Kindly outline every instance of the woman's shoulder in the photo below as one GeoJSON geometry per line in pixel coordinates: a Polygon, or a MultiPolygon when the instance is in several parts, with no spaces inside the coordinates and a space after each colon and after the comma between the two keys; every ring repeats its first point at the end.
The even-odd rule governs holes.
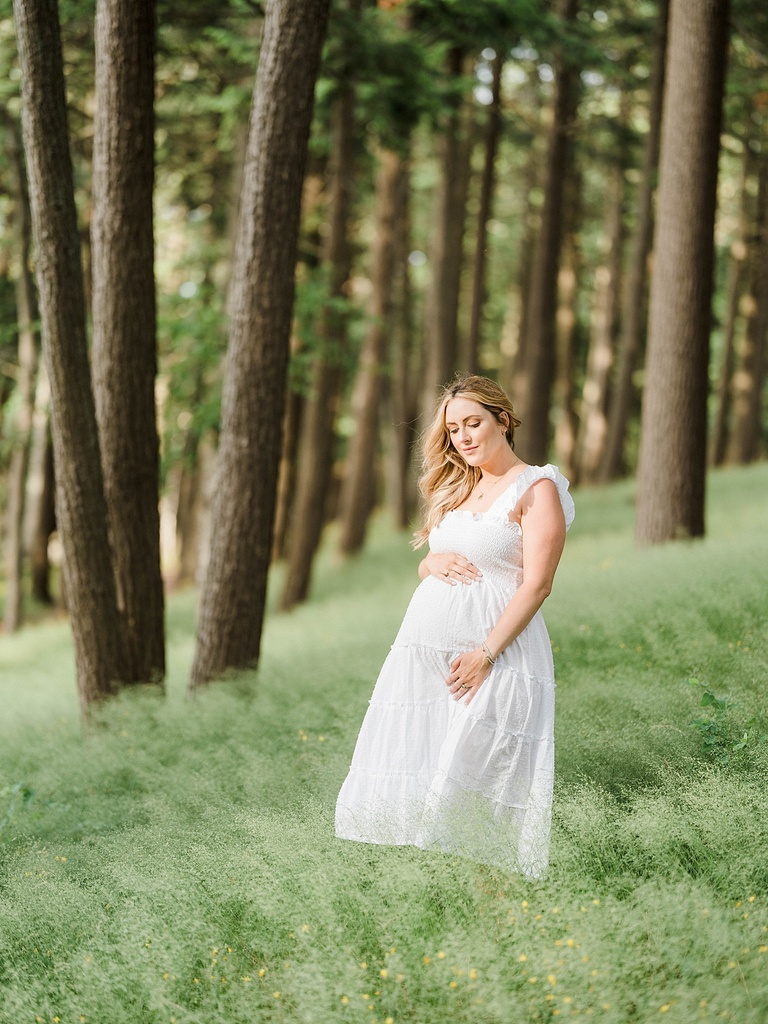
{"type": "Polygon", "coordinates": [[[569,491],[570,484],[568,480],[553,463],[543,465],[528,465],[516,478],[513,484],[517,485],[514,492],[516,505],[535,483],[546,480],[551,481],[557,492],[565,519],[566,529],[569,528],[575,517],[575,506],[569,491]]]}

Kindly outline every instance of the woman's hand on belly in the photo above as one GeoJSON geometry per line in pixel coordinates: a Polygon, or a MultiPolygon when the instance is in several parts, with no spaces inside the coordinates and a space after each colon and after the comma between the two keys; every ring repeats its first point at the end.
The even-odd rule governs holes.
{"type": "Polygon", "coordinates": [[[470,703],[489,674],[491,666],[487,660],[485,651],[482,648],[460,654],[451,664],[451,672],[445,681],[454,700],[464,699],[465,705],[470,703]]]}
{"type": "Polygon", "coordinates": [[[422,561],[419,566],[419,575],[422,580],[431,575],[445,583],[454,586],[458,583],[469,584],[482,577],[482,573],[476,566],[463,556],[457,553],[441,552],[430,552],[422,561]]]}

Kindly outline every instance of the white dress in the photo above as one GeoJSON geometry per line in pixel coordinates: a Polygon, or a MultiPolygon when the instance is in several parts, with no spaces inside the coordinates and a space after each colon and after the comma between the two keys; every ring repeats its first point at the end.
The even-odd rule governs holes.
{"type": "Polygon", "coordinates": [[[545,871],[548,859],[554,759],[554,672],[549,637],[540,611],[499,657],[469,706],[452,698],[445,683],[452,662],[460,652],[477,649],[494,626],[522,580],[522,529],[508,517],[527,488],[544,477],[555,482],[568,528],[575,517],[566,480],[553,465],[527,467],[484,513],[451,510],[429,534],[430,551],[463,554],[483,572],[481,580],[452,586],[430,576],[417,587],[396,638],[382,668],[361,728],[350,769],[340,792],[336,810],[336,836],[361,842],[406,845],[451,852],[537,877],[545,871]]]}

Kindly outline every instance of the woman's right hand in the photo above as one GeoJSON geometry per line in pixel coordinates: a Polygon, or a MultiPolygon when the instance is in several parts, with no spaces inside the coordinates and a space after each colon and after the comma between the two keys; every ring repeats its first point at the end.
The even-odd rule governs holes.
{"type": "Polygon", "coordinates": [[[453,586],[462,583],[468,585],[482,577],[482,573],[476,566],[463,556],[457,553],[431,552],[421,562],[419,568],[419,576],[424,580],[430,575],[453,586]]]}

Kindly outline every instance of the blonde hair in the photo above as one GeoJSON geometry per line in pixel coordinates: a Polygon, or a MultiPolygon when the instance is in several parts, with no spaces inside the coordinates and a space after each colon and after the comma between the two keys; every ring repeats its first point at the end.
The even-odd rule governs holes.
{"type": "Polygon", "coordinates": [[[481,477],[481,469],[467,464],[453,445],[445,422],[446,406],[451,399],[460,396],[482,404],[502,426],[504,422],[502,414],[506,415],[506,440],[514,450],[514,431],[521,423],[515,416],[510,399],[504,390],[492,380],[478,375],[464,375],[456,378],[442,390],[433,420],[422,436],[422,473],[419,480],[419,489],[425,501],[424,525],[414,534],[413,548],[419,548],[426,542],[430,532],[448,511],[461,505],[467,498],[481,477]]]}

